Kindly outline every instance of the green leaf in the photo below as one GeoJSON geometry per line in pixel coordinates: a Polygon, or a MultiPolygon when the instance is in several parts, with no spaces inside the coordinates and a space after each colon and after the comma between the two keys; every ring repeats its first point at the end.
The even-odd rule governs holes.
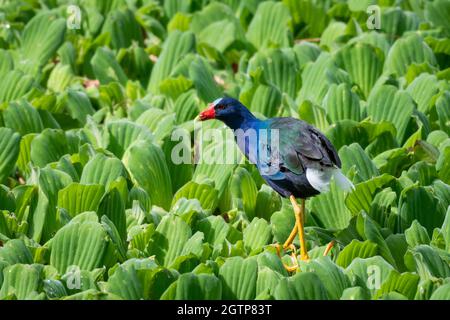
{"type": "Polygon", "coordinates": [[[7,102],[15,100],[22,97],[29,92],[32,88],[34,83],[34,78],[30,75],[26,74],[19,70],[12,70],[5,75],[2,82],[0,86],[0,101],[7,102]]]}
{"type": "Polygon", "coordinates": [[[4,246],[0,248],[0,261],[5,261],[8,265],[21,264],[33,264],[33,258],[30,251],[22,240],[14,239],[7,242],[4,246]]]}
{"type": "Polygon", "coordinates": [[[434,95],[438,93],[439,88],[438,85],[438,81],[435,75],[431,75],[426,73],[422,73],[417,77],[412,82],[407,88],[406,90],[411,96],[417,104],[417,107],[419,111],[424,113],[428,112],[432,104],[431,102],[434,95]]]}
{"type": "Polygon", "coordinates": [[[109,138],[107,149],[115,154],[118,158],[122,158],[122,157],[125,152],[135,141],[140,140],[144,140],[150,143],[153,141],[153,137],[151,133],[145,126],[139,125],[128,120],[122,119],[124,120],[112,121],[107,123],[106,127],[109,138]]]}
{"type": "Polygon", "coordinates": [[[251,222],[245,229],[243,233],[243,241],[246,248],[248,252],[254,251],[259,249],[268,244],[272,237],[271,233],[271,229],[269,225],[266,220],[254,217],[251,222]]]}
{"type": "Polygon", "coordinates": [[[272,189],[266,184],[263,184],[257,194],[255,212],[255,216],[266,219],[269,222],[273,213],[281,209],[281,199],[279,195],[272,189]]]}
{"type": "MultiPolygon", "coordinates": [[[[99,222],[86,220],[85,221],[80,220],[78,221],[72,221],[57,232],[51,242],[50,265],[54,266],[61,274],[66,272],[68,267],[73,266],[78,266],[80,270],[86,270],[90,271],[96,268],[103,266],[107,245],[107,237],[105,232],[99,222]]],[[[82,219],[86,214],[77,216],[82,219]]]]}
{"type": "Polygon", "coordinates": [[[215,247],[216,246],[222,245],[225,240],[230,229],[230,227],[221,216],[209,216],[209,217],[199,220],[197,224],[197,229],[203,233],[205,238],[205,242],[209,243],[215,247]]]}
{"type": "Polygon", "coordinates": [[[421,225],[427,229],[429,235],[431,235],[434,228],[442,226],[445,216],[445,209],[439,204],[439,200],[433,195],[431,190],[426,187],[414,186],[410,188],[404,189],[401,196],[399,204],[399,224],[400,230],[404,231],[411,225],[414,220],[417,220],[421,225]]]}
{"type": "Polygon", "coordinates": [[[142,125],[148,128],[153,135],[156,142],[161,141],[172,132],[172,130],[175,118],[175,114],[165,112],[157,108],[151,108],[141,114],[136,120],[137,125],[142,125]]]}
{"type": "Polygon", "coordinates": [[[242,300],[254,299],[256,295],[256,285],[258,273],[257,270],[258,266],[256,260],[251,258],[244,259],[241,257],[231,257],[226,260],[219,270],[219,278],[222,283],[222,287],[223,299],[242,300]]]}
{"type": "Polygon", "coordinates": [[[376,82],[381,75],[383,70],[383,65],[384,61],[382,52],[370,44],[362,43],[357,43],[347,46],[338,52],[337,57],[337,65],[347,71],[353,83],[359,86],[365,97],[369,97],[370,93],[376,82]]]}
{"type": "Polygon", "coordinates": [[[447,302],[450,298],[450,283],[448,283],[446,284],[441,286],[434,292],[430,298],[430,300],[447,300],[447,302]]]}
{"type": "Polygon", "coordinates": [[[222,96],[223,90],[218,85],[215,81],[214,76],[210,67],[204,59],[198,57],[192,61],[189,67],[189,76],[192,80],[196,89],[199,98],[206,102],[210,102],[222,96]]]}
{"type": "Polygon", "coordinates": [[[99,47],[96,51],[91,61],[92,66],[94,74],[101,84],[106,84],[117,81],[123,85],[125,85],[127,81],[127,77],[125,73],[117,61],[115,57],[113,52],[109,49],[105,47],[99,47]]]}
{"type": "Polygon", "coordinates": [[[354,239],[349,245],[345,246],[343,250],[340,252],[336,261],[336,264],[342,267],[346,268],[357,258],[366,259],[375,256],[378,252],[378,245],[368,240],[362,242],[358,240],[354,239]]]}
{"type": "Polygon", "coordinates": [[[171,266],[182,253],[187,254],[189,253],[184,251],[185,247],[191,237],[192,233],[188,224],[182,219],[176,216],[168,215],[163,218],[153,234],[148,245],[147,250],[150,255],[154,254],[159,263],[165,266],[171,266]]]}
{"type": "Polygon", "coordinates": [[[214,142],[203,148],[200,152],[201,159],[199,159],[192,180],[198,183],[202,183],[207,179],[213,180],[215,188],[219,191],[219,199],[224,192],[226,187],[228,187],[228,183],[231,175],[237,163],[241,161],[242,156],[234,141],[230,140],[226,140],[222,142],[214,142]]]}
{"type": "Polygon", "coordinates": [[[392,253],[381,232],[380,228],[366,213],[362,212],[357,218],[357,226],[358,232],[363,239],[368,240],[378,245],[380,255],[395,267],[397,267],[394,257],[392,253]]]}
{"type": "Polygon", "coordinates": [[[356,174],[354,180],[356,182],[363,182],[368,180],[380,174],[379,173],[375,165],[367,155],[358,143],[354,143],[349,146],[343,146],[339,151],[339,155],[342,160],[342,168],[344,172],[349,172],[351,167],[355,166],[356,174]]]}
{"type": "Polygon", "coordinates": [[[125,171],[122,163],[119,159],[115,158],[111,158],[99,153],[94,156],[93,158],[88,161],[83,170],[80,180],[80,184],[100,184],[104,185],[107,190],[111,182],[115,181],[115,180],[124,175],[125,171]]]}
{"type": "Polygon", "coordinates": [[[353,92],[351,90],[350,86],[344,83],[339,85],[331,85],[323,101],[324,107],[330,120],[334,122],[341,120],[349,119],[351,120],[360,121],[361,117],[360,104],[358,96],[353,92]]]}
{"type": "Polygon", "coordinates": [[[256,89],[253,95],[249,108],[252,112],[256,112],[264,115],[268,117],[272,117],[276,115],[279,111],[282,101],[282,95],[279,89],[272,85],[268,85],[260,84],[256,89]]]}
{"type": "Polygon", "coordinates": [[[177,281],[176,295],[175,298],[177,300],[217,300],[221,298],[222,294],[222,288],[220,280],[214,275],[208,274],[203,274],[185,273],[180,276],[177,281]]]}
{"type": "Polygon", "coordinates": [[[366,293],[368,292],[363,288],[358,286],[354,287],[351,287],[344,290],[342,295],[339,300],[369,300],[370,296],[366,293]]]}
{"type": "Polygon", "coordinates": [[[374,121],[381,121],[385,120],[394,124],[397,130],[397,142],[402,143],[405,139],[406,129],[411,116],[413,114],[415,107],[414,102],[410,95],[406,91],[400,90],[391,85],[382,85],[373,90],[368,100],[367,113],[374,121]]]}
{"type": "Polygon", "coordinates": [[[401,294],[405,296],[410,300],[414,299],[420,277],[418,275],[410,273],[406,273],[400,274],[396,271],[392,271],[387,278],[383,283],[380,289],[376,294],[375,298],[383,295],[383,294],[391,292],[396,292],[401,294]]]}
{"type": "Polygon", "coordinates": [[[284,300],[324,300],[328,299],[327,291],[320,279],[316,274],[309,272],[301,272],[289,278],[283,278],[279,283],[275,290],[274,295],[275,299],[284,300]]]}
{"type": "Polygon", "coordinates": [[[258,6],[258,8],[248,28],[246,36],[249,41],[258,49],[273,47],[285,47],[289,45],[291,36],[289,28],[290,20],[289,12],[286,6],[282,3],[270,2],[265,2],[258,6]]]}
{"type": "Polygon", "coordinates": [[[273,242],[284,243],[289,236],[291,231],[295,225],[295,217],[293,209],[291,205],[285,205],[281,206],[283,207],[278,211],[273,213],[270,219],[270,223],[272,230],[273,238],[273,242]]]}
{"type": "Polygon", "coordinates": [[[414,220],[411,225],[406,231],[405,229],[405,235],[408,246],[412,248],[418,245],[424,244],[427,245],[430,243],[430,238],[427,232],[426,228],[420,225],[420,223],[416,220],[414,220]]]}
{"type": "Polygon", "coordinates": [[[31,143],[31,147],[30,156],[31,160],[36,166],[43,167],[49,163],[58,161],[61,157],[69,152],[68,146],[68,142],[66,137],[65,132],[59,129],[53,129],[47,128],[39,134],[33,139],[31,143]]]}
{"type": "Polygon", "coordinates": [[[405,74],[407,70],[407,67],[414,63],[418,63],[427,62],[431,65],[436,65],[436,59],[431,49],[418,34],[411,34],[403,38],[398,39],[391,48],[387,56],[384,67],[384,71],[387,72],[396,74],[397,76],[401,76],[405,74]]]}
{"type": "Polygon", "coordinates": [[[13,169],[17,160],[19,153],[19,149],[20,135],[12,130],[8,128],[0,128],[0,182],[4,181],[9,175],[13,169]]]}
{"type": "Polygon", "coordinates": [[[129,148],[125,154],[123,162],[131,175],[132,179],[147,192],[151,199],[152,204],[160,206],[165,209],[169,209],[172,199],[172,189],[170,177],[166,163],[166,160],[161,148],[154,144],[143,140],[138,140],[131,146],[129,148]]]}
{"type": "Polygon", "coordinates": [[[306,263],[301,266],[302,271],[313,272],[320,279],[327,291],[327,295],[329,299],[338,300],[342,295],[345,289],[351,286],[350,281],[341,268],[337,266],[331,261],[329,257],[322,257],[314,260],[309,263],[306,263]]]}
{"type": "Polygon", "coordinates": [[[352,216],[350,212],[345,205],[345,197],[344,193],[336,184],[333,179],[330,185],[330,191],[319,195],[310,200],[311,213],[315,219],[319,221],[321,227],[333,229],[343,229],[347,227],[352,216]]]}
{"type": "Polygon", "coordinates": [[[295,53],[292,49],[286,48],[282,49],[274,49],[258,52],[249,60],[248,73],[257,75],[261,72],[264,81],[278,88],[283,93],[287,93],[290,97],[295,97],[300,85],[300,79],[299,74],[296,74],[299,68],[295,53]],[[289,69],[292,72],[284,72],[289,69]]]}
{"type": "Polygon", "coordinates": [[[443,0],[439,0],[431,3],[426,3],[425,8],[425,16],[427,20],[431,22],[434,26],[441,27],[447,30],[447,35],[450,28],[449,20],[444,17],[450,12],[450,8],[449,3],[443,0]]]}
{"type": "Polygon", "coordinates": [[[359,183],[355,185],[355,190],[348,195],[345,200],[345,203],[348,209],[354,214],[358,214],[362,210],[370,214],[371,217],[377,221],[378,216],[374,216],[371,211],[376,208],[374,208],[374,201],[380,188],[392,181],[395,177],[385,174],[380,175],[359,183]]]}
{"type": "Polygon", "coordinates": [[[16,264],[3,269],[5,277],[0,292],[0,299],[3,299],[13,294],[18,300],[43,299],[42,294],[38,294],[42,286],[42,274],[43,266],[36,264],[29,265],[21,264],[16,264]]]}
{"type": "Polygon", "coordinates": [[[435,250],[431,247],[427,245],[417,245],[412,251],[413,256],[415,261],[417,273],[418,273],[422,279],[445,278],[450,276],[450,268],[447,262],[443,260],[435,250]]]}
{"type": "Polygon", "coordinates": [[[135,18],[134,14],[131,10],[128,9],[124,10],[114,10],[109,12],[103,25],[102,32],[108,34],[111,38],[111,44],[114,49],[125,48],[129,47],[133,42],[135,42],[141,45],[143,44],[142,33],[139,25],[135,18]]]}
{"type": "Polygon", "coordinates": [[[197,199],[200,203],[203,209],[213,213],[218,203],[218,191],[209,185],[205,184],[199,184],[193,181],[190,181],[177,191],[174,196],[172,202],[172,207],[176,204],[178,200],[182,198],[191,199],[197,199]]]}
{"type": "Polygon", "coordinates": [[[358,258],[354,259],[350,265],[346,269],[346,273],[349,277],[354,285],[369,289],[373,295],[378,290],[388,277],[389,275],[394,269],[389,263],[379,256],[375,256],[368,258],[364,259],[358,258]]]}
{"type": "Polygon", "coordinates": [[[183,33],[176,30],[170,33],[170,34],[164,43],[161,54],[153,68],[150,78],[150,80],[148,88],[150,92],[157,93],[161,82],[168,77],[185,55],[193,50],[195,43],[194,35],[190,32],[185,32],[183,33]]]}
{"type": "Polygon", "coordinates": [[[258,273],[256,292],[256,296],[257,298],[260,294],[267,293],[273,295],[278,284],[281,281],[282,277],[279,273],[275,271],[268,267],[261,267],[258,273]]]}
{"type": "Polygon", "coordinates": [[[51,57],[55,54],[57,50],[63,42],[66,29],[66,23],[65,19],[56,17],[58,16],[49,12],[38,14],[29,21],[25,27],[22,36],[22,42],[20,50],[25,60],[32,60],[39,68],[46,64],[51,57]]]}
{"type": "Polygon", "coordinates": [[[239,167],[235,171],[231,178],[230,183],[230,192],[232,196],[237,203],[238,208],[242,207],[242,209],[250,220],[255,216],[255,211],[257,192],[257,188],[255,183],[252,177],[248,171],[245,168],[239,167]]]}
{"type": "Polygon", "coordinates": [[[66,98],[67,108],[72,117],[77,120],[81,125],[85,124],[88,116],[94,114],[94,109],[86,93],[82,91],[73,90],[68,88],[66,98]]]}
{"type": "Polygon", "coordinates": [[[441,96],[440,95],[436,101],[436,110],[438,114],[440,128],[446,132],[448,135],[450,132],[449,126],[450,120],[450,92],[446,90],[441,96]]]}
{"type": "Polygon", "coordinates": [[[148,298],[146,295],[150,289],[145,286],[150,284],[152,276],[154,276],[154,272],[157,268],[156,264],[152,259],[146,258],[148,259],[130,259],[125,262],[116,268],[113,274],[110,276],[106,285],[106,291],[124,299],[132,300],[136,300],[148,298]]]}
{"type": "Polygon", "coordinates": [[[58,192],[58,208],[64,208],[70,216],[74,217],[80,213],[88,211],[97,211],[99,205],[102,198],[104,194],[105,190],[104,186],[99,184],[87,184],[73,183],[58,192]]]}
{"type": "Polygon", "coordinates": [[[6,109],[3,114],[5,126],[10,128],[24,136],[29,133],[39,133],[44,129],[43,124],[38,111],[27,102],[26,101],[22,101],[17,103],[10,103],[6,109]]]}
{"type": "Polygon", "coordinates": [[[316,104],[321,105],[324,97],[328,91],[331,84],[339,84],[345,82],[349,83],[348,75],[340,69],[338,69],[330,53],[322,52],[316,60],[306,65],[301,76],[302,82],[302,86],[298,95],[300,101],[310,100],[312,102],[316,104]]]}

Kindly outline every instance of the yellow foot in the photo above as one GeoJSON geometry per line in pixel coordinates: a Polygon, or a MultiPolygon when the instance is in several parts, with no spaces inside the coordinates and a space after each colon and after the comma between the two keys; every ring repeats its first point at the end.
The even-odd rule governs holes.
{"type": "Polygon", "coordinates": [[[300,260],[302,261],[306,261],[306,262],[310,261],[309,255],[307,254],[303,255],[300,255],[300,260]]]}
{"type": "MultiPolygon", "coordinates": [[[[290,244],[290,245],[282,247],[284,251],[285,250],[290,249],[291,251],[291,259],[297,263],[293,266],[290,266],[286,265],[282,262],[284,268],[289,272],[293,272],[297,270],[298,268],[298,263],[296,262],[297,260],[296,249],[294,245],[292,244],[290,244]]],[[[277,243],[275,245],[277,252],[277,254],[281,260],[282,257],[281,256],[281,245],[277,243]]]]}
{"type": "Polygon", "coordinates": [[[323,254],[323,256],[327,256],[329,252],[330,252],[333,247],[335,243],[335,240],[333,240],[329,243],[328,244],[323,254]]]}

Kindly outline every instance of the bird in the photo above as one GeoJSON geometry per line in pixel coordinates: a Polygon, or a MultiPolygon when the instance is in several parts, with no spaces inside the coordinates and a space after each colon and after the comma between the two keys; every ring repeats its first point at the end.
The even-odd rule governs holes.
{"type": "MultiPolygon", "coordinates": [[[[277,117],[264,120],[259,119],[246,107],[238,100],[231,97],[222,97],[209,104],[207,108],[198,115],[200,121],[215,119],[221,121],[232,130],[238,147],[248,160],[256,166],[261,176],[269,186],[281,196],[289,199],[293,207],[295,218],[295,224],[288,238],[282,245],[283,250],[292,249],[296,258],[295,248],[293,241],[298,233],[300,248],[300,260],[310,261],[306,244],[304,227],[305,219],[305,205],[306,199],[328,191],[333,177],[336,185],[345,191],[350,191],[354,189],[354,184],[341,172],[341,161],[335,147],[325,135],[312,125],[302,120],[291,117],[277,117]],[[297,198],[301,199],[300,204],[297,202],[297,198]]],[[[299,265],[289,266],[283,264],[288,271],[296,270],[299,265]]],[[[333,241],[327,247],[324,255],[332,248],[333,241]]],[[[279,256],[280,248],[276,247],[279,256]]]]}

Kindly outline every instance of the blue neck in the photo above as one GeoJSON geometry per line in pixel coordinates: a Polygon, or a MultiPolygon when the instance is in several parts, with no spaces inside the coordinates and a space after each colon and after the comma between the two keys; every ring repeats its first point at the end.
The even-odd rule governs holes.
{"type": "Polygon", "coordinates": [[[255,117],[250,111],[246,109],[242,109],[239,114],[234,114],[231,116],[221,119],[227,126],[233,130],[242,129],[242,130],[246,130],[250,128],[256,128],[262,121],[255,117]]]}

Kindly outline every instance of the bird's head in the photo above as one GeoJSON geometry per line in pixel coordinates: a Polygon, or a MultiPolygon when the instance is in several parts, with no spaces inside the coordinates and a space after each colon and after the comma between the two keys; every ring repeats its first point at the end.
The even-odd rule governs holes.
{"type": "Polygon", "coordinates": [[[200,113],[199,117],[201,121],[212,119],[217,119],[227,123],[234,120],[247,117],[251,117],[253,116],[244,105],[236,99],[228,97],[223,97],[225,98],[220,98],[209,104],[207,109],[200,113]]]}

